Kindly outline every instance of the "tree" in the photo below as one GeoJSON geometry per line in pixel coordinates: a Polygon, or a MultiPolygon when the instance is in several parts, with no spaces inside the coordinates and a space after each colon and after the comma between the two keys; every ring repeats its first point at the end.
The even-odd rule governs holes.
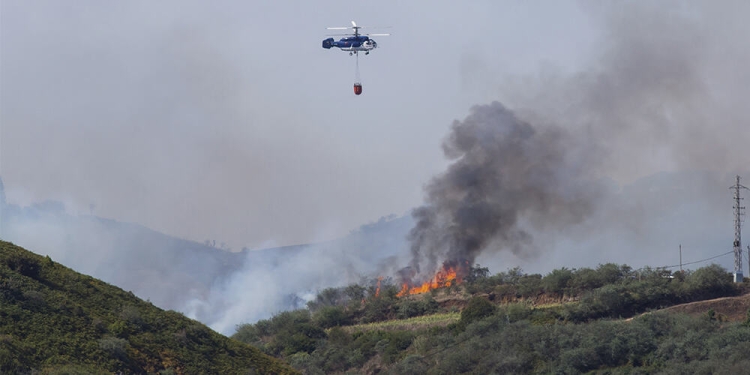
{"type": "Polygon", "coordinates": [[[511,269],[504,273],[500,273],[499,275],[503,283],[507,284],[516,285],[523,276],[523,270],[519,267],[515,267],[511,269]]]}
{"type": "Polygon", "coordinates": [[[583,268],[576,270],[570,282],[571,286],[579,291],[591,290],[602,286],[603,282],[598,272],[590,268],[583,268]]]}
{"type": "Polygon", "coordinates": [[[489,274],[489,269],[486,267],[481,267],[478,263],[474,266],[469,268],[469,272],[465,278],[465,281],[469,283],[473,283],[477,281],[482,280],[487,278],[489,274]]]}
{"type": "Polygon", "coordinates": [[[597,267],[596,271],[598,275],[600,281],[604,284],[613,284],[617,282],[624,276],[623,271],[619,265],[612,263],[607,263],[605,264],[601,264],[597,267]]]}
{"type": "Polygon", "coordinates": [[[563,268],[554,270],[542,279],[542,283],[544,288],[547,293],[552,293],[560,295],[564,294],[568,287],[570,281],[573,277],[573,272],[567,268],[563,267],[563,268]]]}
{"type": "Polygon", "coordinates": [[[533,297],[538,295],[542,292],[543,288],[542,283],[542,276],[539,274],[533,274],[529,275],[525,275],[521,277],[518,283],[518,292],[522,297],[526,298],[533,297]]]}
{"type": "Polygon", "coordinates": [[[725,269],[718,265],[713,264],[708,266],[700,268],[691,274],[686,278],[689,293],[695,298],[709,298],[723,296],[733,290],[733,286],[731,276],[725,269]]]}
{"type": "Polygon", "coordinates": [[[364,299],[366,288],[357,284],[353,284],[348,286],[344,289],[344,293],[348,299],[356,301],[360,301],[364,299]]]}

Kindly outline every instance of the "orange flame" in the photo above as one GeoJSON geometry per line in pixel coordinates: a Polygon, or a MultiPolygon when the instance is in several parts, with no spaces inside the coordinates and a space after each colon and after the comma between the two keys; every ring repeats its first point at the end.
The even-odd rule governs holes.
{"type": "Polygon", "coordinates": [[[381,285],[381,281],[383,278],[382,276],[377,278],[377,286],[375,294],[375,297],[379,297],[380,289],[381,285]]]}
{"type": "Polygon", "coordinates": [[[403,283],[401,290],[397,295],[397,297],[401,297],[409,295],[425,293],[433,289],[452,286],[454,283],[458,284],[462,280],[458,277],[456,268],[450,266],[444,265],[442,269],[429,281],[424,283],[420,286],[410,287],[408,283],[403,283]]]}

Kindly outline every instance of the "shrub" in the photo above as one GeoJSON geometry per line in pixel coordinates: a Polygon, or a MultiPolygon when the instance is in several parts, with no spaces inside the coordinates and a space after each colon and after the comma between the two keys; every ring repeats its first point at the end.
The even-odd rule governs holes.
{"type": "Polygon", "coordinates": [[[126,356],[126,351],[129,344],[127,340],[115,337],[110,336],[106,336],[98,341],[99,348],[110,354],[112,356],[119,359],[124,359],[126,356]]]}
{"type": "Polygon", "coordinates": [[[41,268],[39,262],[31,258],[22,255],[14,254],[6,259],[6,264],[10,269],[19,273],[22,275],[36,279],[38,278],[41,268]]]}
{"type": "Polygon", "coordinates": [[[396,306],[396,314],[399,319],[404,319],[412,317],[430,314],[436,312],[440,306],[431,294],[425,294],[424,298],[418,301],[414,300],[405,299],[399,302],[396,306]]]}
{"type": "Polygon", "coordinates": [[[532,311],[528,306],[523,303],[512,303],[503,307],[502,311],[510,322],[520,321],[526,319],[530,316],[532,311]]]}
{"type": "Polygon", "coordinates": [[[136,306],[128,305],[123,307],[119,315],[120,318],[130,324],[138,328],[142,328],[144,324],[144,321],[140,312],[136,306]]]}
{"type": "Polygon", "coordinates": [[[439,307],[439,303],[435,300],[431,294],[426,294],[421,302],[420,302],[423,315],[432,314],[438,311],[439,307]]]}
{"type": "Polygon", "coordinates": [[[411,300],[403,300],[396,306],[397,312],[397,317],[400,319],[404,319],[420,315],[422,315],[422,307],[420,302],[411,300]]]}
{"type": "Polygon", "coordinates": [[[232,336],[232,338],[245,343],[251,344],[256,343],[260,340],[260,336],[259,331],[255,325],[251,324],[242,324],[237,326],[236,332],[232,336]]]}
{"type": "Polygon", "coordinates": [[[474,321],[479,320],[485,317],[492,315],[495,311],[495,306],[485,298],[475,296],[470,299],[466,307],[461,313],[460,321],[464,324],[468,324],[474,321]]]}
{"type": "MultiPolygon", "coordinates": [[[[307,310],[294,310],[292,311],[288,311],[282,312],[274,316],[268,323],[268,334],[273,334],[286,331],[294,331],[296,326],[302,323],[306,323],[311,321],[310,312],[307,310]]],[[[261,325],[261,322],[257,323],[261,325]]]]}
{"type": "Polygon", "coordinates": [[[344,311],[342,307],[336,306],[326,306],[319,309],[315,314],[313,318],[314,322],[319,326],[323,328],[328,328],[338,326],[346,325],[349,323],[349,319],[347,315],[344,311]]]}
{"type": "Polygon", "coordinates": [[[44,294],[36,290],[29,290],[23,292],[24,306],[34,309],[39,309],[45,306],[46,304],[45,298],[44,294]]]}
{"type": "Polygon", "coordinates": [[[345,302],[346,296],[343,290],[338,288],[326,288],[317,294],[316,299],[307,303],[307,306],[311,311],[315,311],[321,308],[328,306],[334,306],[342,304],[345,302]]]}
{"type": "Polygon", "coordinates": [[[362,300],[365,296],[366,288],[357,284],[353,284],[348,286],[344,289],[344,293],[349,300],[358,302],[362,300]]]}
{"type": "Polygon", "coordinates": [[[346,346],[353,340],[350,334],[349,334],[340,327],[333,327],[328,334],[328,342],[333,345],[346,346]]]}
{"type": "Polygon", "coordinates": [[[394,372],[399,374],[410,375],[420,375],[426,373],[428,369],[426,362],[422,356],[416,355],[409,355],[400,362],[394,366],[394,372]]]}
{"type": "Polygon", "coordinates": [[[382,298],[377,298],[370,301],[365,307],[363,319],[363,322],[368,323],[382,321],[388,319],[392,313],[393,304],[392,304],[393,300],[390,300],[382,298]]]}
{"type": "Polygon", "coordinates": [[[52,369],[45,369],[42,373],[46,375],[87,375],[100,374],[105,375],[110,373],[100,369],[83,365],[78,365],[68,364],[61,367],[57,367],[52,369]]]}

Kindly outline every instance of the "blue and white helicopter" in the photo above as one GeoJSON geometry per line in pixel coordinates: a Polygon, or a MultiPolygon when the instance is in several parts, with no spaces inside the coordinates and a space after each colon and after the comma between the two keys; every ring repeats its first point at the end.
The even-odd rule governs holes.
{"type": "Polygon", "coordinates": [[[336,42],[334,38],[328,38],[322,41],[322,48],[329,49],[333,47],[339,48],[343,51],[348,51],[350,56],[358,54],[360,52],[365,52],[365,56],[369,54],[371,50],[377,48],[377,42],[369,37],[372,36],[387,36],[391,34],[360,34],[358,30],[364,27],[360,26],[357,26],[355,22],[351,20],[352,26],[350,27],[329,27],[328,30],[354,30],[354,34],[336,34],[339,35],[348,35],[336,42]]]}

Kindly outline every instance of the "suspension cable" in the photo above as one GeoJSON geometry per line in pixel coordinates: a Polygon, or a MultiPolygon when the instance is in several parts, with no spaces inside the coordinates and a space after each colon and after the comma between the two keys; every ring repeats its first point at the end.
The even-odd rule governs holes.
{"type": "Polygon", "coordinates": [[[356,59],[355,64],[355,83],[361,84],[360,74],[359,63],[359,53],[356,53],[355,55],[356,59]]]}

